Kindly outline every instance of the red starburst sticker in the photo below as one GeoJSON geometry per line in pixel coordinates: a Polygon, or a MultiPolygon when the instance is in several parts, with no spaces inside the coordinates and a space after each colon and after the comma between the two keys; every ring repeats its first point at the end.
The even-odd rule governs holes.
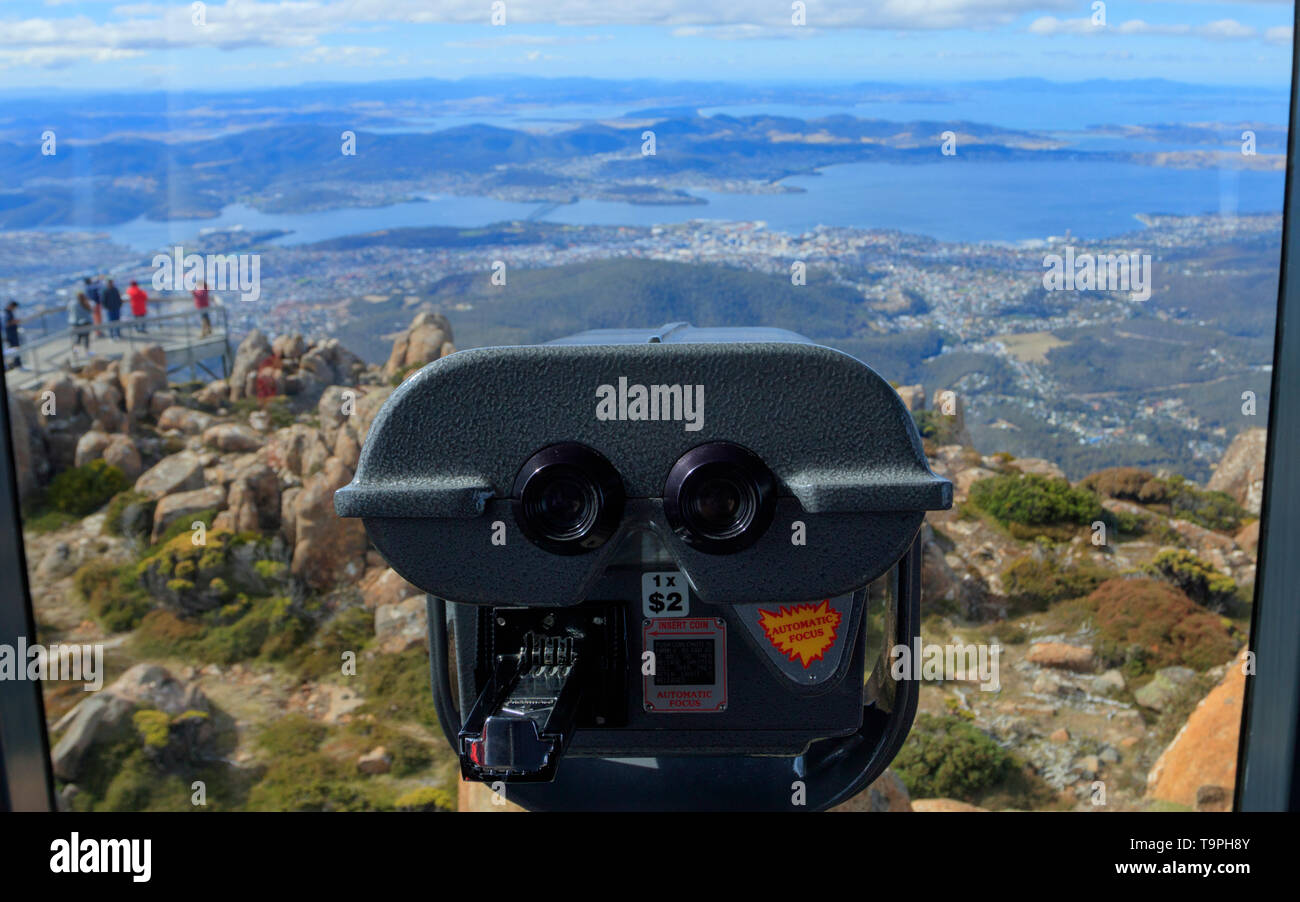
{"type": "Polygon", "coordinates": [[[831,607],[827,598],[818,604],[805,603],[790,607],[780,606],[777,612],[759,609],[759,622],[768,640],[792,661],[799,660],[806,670],[814,661],[824,658],[826,652],[835,643],[842,614],[831,607]]]}

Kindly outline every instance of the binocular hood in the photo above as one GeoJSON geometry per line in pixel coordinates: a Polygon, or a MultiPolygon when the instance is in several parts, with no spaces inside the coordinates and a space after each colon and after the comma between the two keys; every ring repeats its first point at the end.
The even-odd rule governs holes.
{"type": "Polygon", "coordinates": [[[580,604],[626,537],[647,529],[657,534],[701,600],[712,603],[793,602],[851,592],[882,574],[908,550],[927,510],[947,509],[952,503],[952,484],[930,471],[911,415],[890,385],[861,361],[779,329],[697,329],[679,323],[656,330],[597,330],[544,345],[463,350],[428,365],[396,388],[373,423],[352,482],[335,493],[337,514],[362,519],[373,544],[400,575],[428,593],[459,603],[564,606],[580,604]]]}

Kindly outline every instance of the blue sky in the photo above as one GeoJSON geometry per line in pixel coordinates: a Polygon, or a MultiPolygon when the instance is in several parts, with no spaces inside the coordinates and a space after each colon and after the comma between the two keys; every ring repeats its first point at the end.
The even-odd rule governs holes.
{"type": "Polygon", "coordinates": [[[238,88],[322,81],[368,81],[420,77],[451,78],[491,74],[808,82],[866,80],[928,83],[1018,77],[1058,80],[1153,78],[1230,85],[1283,86],[1290,78],[1292,7],[1288,2],[1128,2],[1117,0],[1104,4],[1105,25],[1094,24],[1094,0],[805,0],[805,25],[795,26],[791,0],[504,0],[505,25],[493,26],[493,0],[225,0],[218,2],[0,0],[0,86],[11,89],[56,88],[99,89],[238,88]]]}

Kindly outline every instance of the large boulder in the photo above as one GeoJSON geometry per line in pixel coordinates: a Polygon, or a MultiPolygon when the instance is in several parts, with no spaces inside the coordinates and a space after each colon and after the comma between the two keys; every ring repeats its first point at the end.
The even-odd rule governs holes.
{"type": "Polygon", "coordinates": [[[81,467],[96,459],[100,458],[114,437],[108,433],[92,429],[83,434],[77,442],[74,461],[75,467],[81,467]]]}
{"type": "Polygon", "coordinates": [[[210,486],[200,489],[169,495],[159,500],[154,512],[153,533],[153,541],[157,540],[171,523],[179,519],[210,510],[222,510],[225,506],[227,492],[220,486],[210,486]]]}
{"type": "Polygon", "coordinates": [[[241,342],[236,352],[229,379],[231,401],[248,396],[247,388],[251,378],[255,379],[257,371],[263,360],[272,355],[272,348],[265,335],[259,329],[254,329],[241,342]]]}
{"type": "Polygon", "coordinates": [[[1082,672],[1092,672],[1094,665],[1094,653],[1092,648],[1087,646],[1074,646],[1060,642],[1045,642],[1033,644],[1026,658],[1029,662],[1045,667],[1082,672]]]}
{"type": "Polygon", "coordinates": [[[383,374],[390,378],[400,372],[409,371],[454,352],[452,329],[446,317],[437,313],[423,312],[417,315],[405,332],[398,336],[388,359],[383,368],[383,374]]]}
{"type": "Polygon", "coordinates": [[[220,522],[214,522],[214,528],[227,528],[234,532],[270,530],[278,528],[280,524],[280,487],[279,480],[274,471],[264,463],[255,460],[239,470],[229,486],[226,502],[226,511],[220,515],[220,522]]]}
{"type": "Polygon", "coordinates": [[[305,424],[295,423],[272,434],[266,441],[266,458],[269,464],[276,469],[299,478],[320,470],[329,456],[329,449],[322,440],[320,432],[305,424]]]}
{"type": "Polygon", "coordinates": [[[355,582],[364,572],[368,542],[363,524],[359,520],[339,518],[335,512],[333,501],[334,492],[349,482],[353,471],[335,458],[327,460],[321,470],[305,480],[301,491],[295,498],[293,521],[295,544],[291,566],[292,573],[314,588],[326,588],[342,581],[355,582]]]}
{"type": "Polygon", "coordinates": [[[14,466],[20,500],[26,501],[35,495],[49,474],[50,468],[45,435],[38,416],[36,404],[27,395],[10,391],[7,396],[14,461],[14,466]]]}
{"type": "Polygon", "coordinates": [[[112,730],[119,725],[132,709],[131,702],[108,691],[101,691],[90,696],[79,703],[60,719],[54,726],[55,733],[62,731],[62,735],[51,752],[54,774],[64,780],[74,780],[79,775],[84,756],[97,737],[112,730]]]}
{"type": "Polygon", "coordinates": [[[1164,709],[1182,693],[1184,688],[1194,680],[1196,673],[1190,667],[1172,666],[1159,669],[1149,682],[1135,691],[1134,698],[1139,704],[1157,711],[1164,709]]]}
{"type": "Polygon", "coordinates": [[[1267,432],[1265,428],[1250,428],[1238,433],[1219,462],[1207,485],[1208,490],[1225,492],[1251,513],[1256,515],[1260,513],[1262,503],[1267,432]]]}
{"type": "Polygon", "coordinates": [[[177,679],[165,668],[157,664],[142,663],[132,666],[106,690],[135,704],[164,711],[174,716],[190,711],[210,711],[209,701],[196,684],[186,684],[177,679]]]}
{"type": "Polygon", "coordinates": [[[154,393],[165,388],[167,384],[166,359],[165,353],[159,345],[152,345],[144,348],[131,346],[120,360],[117,373],[123,394],[126,413],[135,418],[141,418],[149,412],[150,401],[154,393]]]}
{"type": "Polygon", "coordinates": [[[79,412],[79,389],[76,381],[66,371],[48,377],[37,392],[42,414],[48,418],[60,417],[71,418],[79,412]]]}
{"type": "Polygon", "coordinates": [[[423,596],[409,598],[396,604],[379,605],[375,609],[374,629],[378,648],[381,653],[398,653],[427,644],[427,603],[423,596]]]}
{"type": "Polygon", "coordinates": [[[141,474],[143,467],[143,463],[140,453],[133,440],[125,434],[114,434],[104,448],[101,455],[105,462],[121,470],[126,478],[131,481],[135,481],[141,474]]]}
{"type": "Polygon", "coordinates": [[[193,712],[210,713],[210,702],[194,683],[183,684],[164,668],[155,664],[141,663],[130,668],[111,685],[78,703],[54,725],[54,731],[63,733],[51,754],[55,775],[70,782],[79,776],[85,754],[98,739],[112,733],[121,726],[136,707],[159,710],[174,718],[193,712]]]}
{"type": "Polygon", "coordinates": [[[195,490],[204,487],[204,471],[202,461],[196,456],[187,452],[181,452],[164,458],[140,476],[136,482],[134,490],[155,499],[180,492],[195,490]]]}
{"type": "Polygon", "coordinates": [[[365,368],[365,362],[348,350],[335,338],[311,345],[298,362],[298,369],[292,389],[286,381],[285,391],[297,395],[295,402],[300,410],[317,402],[326,388],[332,385],[355,385],[365,368]]]}
{"type": "Polygon", "coordinates": [[[1158,758],[1147,777],[1147,797],[1191,807],[1204,807],[1205,800],[1212,797],[1230,803],[1235,784],[1239,734],[1245,683],[1246,652],[1244,648],[1234,662],[1228,666],[1222,679],[1196,707],[1183,727],[1158,758]]]}
{"type": "Polygon", "coordinates": [[[423,596],[424,592],[408,582],[389,567],[377,567],[367,571],[360,585],[364,605],[368,608],[376,608],[388,605],[396,605],[412,597],[423,596]]]}
{"type": "Polygon", "coordinates": [[[179,405],[175,405],[168,408],[158,417],[157,422],[158,429],[164,431],[174,429],[186,434],[197,435],[202,433],[213,425],[216,421],[212,415],[179,405]]]}
{"type": "Polygon", "coordinates": [[[202,441],[208,446],[222,451],[241,452],[256,450],[263,444],[263,435],[248,426],[234,423],[223,423],[211,426],[203,432],[202,441]]]}
{"type": "Polygon", "coordinates": [[[301,333],[289,333],[277,336],[271,343],[273,353],[283,359],[294,359],[302,357],[307,349],[307,344],[301,333]]]}
{"type": "Polygon", "coordinates": [[[224,379],[219,379],[211,382],[194,393],[194,400],[201,405],[211,407],[218,407],[226,403],[230,397],[230,384],[224,379]]]}
{"type": "Polygon", "coordinates": [[[116,377],[80,382],[78,388],[80,406],[92,420],[92,428],[108,432],[117,431],[125,421],[122,405],[123,401],[122,393],[118,387],[116,377]]]}

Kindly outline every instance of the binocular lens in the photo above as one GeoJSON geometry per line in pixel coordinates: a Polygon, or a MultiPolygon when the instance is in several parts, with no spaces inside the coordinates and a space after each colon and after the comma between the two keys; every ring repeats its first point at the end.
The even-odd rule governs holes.
{"type": "Polygon", "coordinates": [[[548,537],[563,541],[578,537],[589,528],[599,512],[600,497],[596,487],[579,472],[559,472],[545,482],[529,501],[533,502],[530,506],[529,514],[548,537]]]}
{"type": "Polygon", "coordinates": [[[774,514],[776,494],[774,477],[758,457],[740,446],[720,441],[695,448],[678,460],[669,475],[664,494],[665,512],[674,531],[693,547],[712,553],[731,553],[751,546],[766,530],[774,514]]]}
{"type": "Polygon", "coordinates": [[[515,520],[526,536],[537,545],[558,554],[580,554],[597,548],[612,536],[622,516],[624,495],[621,479],[608,461],[591,449],[575,442],[547,447],[530,458],[518,474],[513,491],[515,520]]]}

